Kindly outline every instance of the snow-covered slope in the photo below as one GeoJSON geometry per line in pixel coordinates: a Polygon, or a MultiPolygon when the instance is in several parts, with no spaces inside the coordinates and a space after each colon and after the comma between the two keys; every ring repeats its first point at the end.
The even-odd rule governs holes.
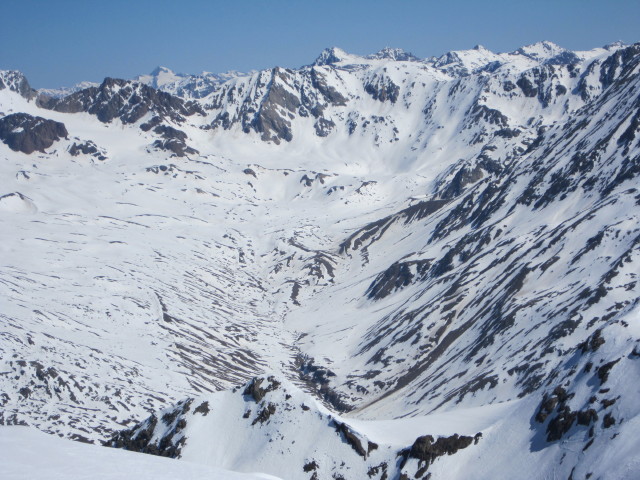
{"type": "MultiPolygon", "coordinates": [[[[367,422],[358,422],[356,428],[349,425],[349,420],[333,415],[314,400],[286,381],[272,376],[257,377],[240,388],[182,402],[175,407],[160,412],[134,428],[120,433],[108,442],[110,446],[210,464],[237,471],[265,471],[288,479],[385,477],[396,478],[402,474],[413,475],[422,468],[425,472],[434,464],[446,463],[447,457],[467,449],[472,450],[482,438],[482,433],[471,431],[473,424],[489,425],[497,418],[497,411],[477,415],[474,422],[459,427],[470,435],[456,433],[433,437],[433,430],[452,429],[452,425],[443,426],[445,422],[434,422],[427,418],[415,418],[412,429],[387,425],[381,432],[367,422]],[[228,436],[211,438],[211,432],[229,432],[228,436]],[[375,442],[366,435],[368,429],[374,432],[375,442]]],[[[501,413],[510,408],[499,406],[501,413]]]]}
{"type": "Polygon", "coordinates": [[[314,63],[295,70],[280,68],[214,79],[203,91],[184,86],[194,79],[163,70],[134,81],[111,79],[61,98],[37,96],[19,72],[0,72],[0,175],[1,258],[0,423],[31,425],[72,438],[103,442],[122,430],[137,442],[119,445],[245,471],[262,471],[286,478],[412,478],[515,478],[522,469],[565,477],[635,478],[639,471],[634,430],[638,418],[639,286],[640,45],[615,45],[574,53],[546,41],[507,53],[494,53],[480,47],[423,60],[395,48],[362,58],[335,48],[325,50],[314,63]],[[263,372],[274,372],[280,387],[258,402],[242,395],[247,389],[216,393],[243,384],[263,372]],[[371,441],[381,447],[360,456],[338,422],[364,443],[371,441]],[[465,449],[453,448],[446,439],[455,434],[472,437],[479,431],[484,436],[465,449]],[[218,406],[205,416],[195,410],[204,402],[218,406]],[[251,425],[263,410],[268,418],[251,425]],[[183,415],[188,427],[175,430],[183,415]],[[225,441],[204,445],[211,436],[225,441]]]}
{"type": "Polygon", "coordinates": [[[134,477],[142,480],[278,480],[275,476],[259,474],[242,474],[188,462],[176,462],[168,459],[118,450],[102,448],[57,438],[26,427],[14,427],[0,428],[0,461],[2,465],[2,478],[6,480],[89,480],[121,480],[134,477]]]}
{"type": "MultiPolygon", "coordinates": [[[[377,421],[357,420],[333,414],[287,382],[261,376],[234,390],[186,400],[149,418],[134,428],[120,433],[106,444],[114,447],[208,464],[243,472],[264,471],[287,479],[350,478],[485,478],[490,479],[545,478],[569,471],[582,478],[589,474],[598,478],[635,478],[640,455],[631,445],[636,445],[637,413],[629,403],[625,407],[632,416],[614,431],[599,425],[597,411],[606,410],[605,419],[613,416],[611,405],[603,407],[593,401],[581,410],[571,411],[567,405],[575,402],[571,394],[559,387],[538,406],[532,398],[489,404],[479,407],[401,419],[377,421]],[[618,447],[615,451],[609,447],[619,436],[618,447]],[[568,425],[566,415],[573,416],[574,426],[568,425]],[[538,408],[538,412],[532,421],[530,413],[538,408]]],[[[635,396],[638,390],[623,388],[625,396],[635,396]]]]}

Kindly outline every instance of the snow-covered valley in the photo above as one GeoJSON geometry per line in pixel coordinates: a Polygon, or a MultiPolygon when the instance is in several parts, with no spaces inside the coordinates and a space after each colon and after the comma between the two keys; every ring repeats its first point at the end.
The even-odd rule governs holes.
{"type": "Polygon", "coordinates": [[[638,450],[640,339],[638,268],[640,264],[640,45],[616,45],[575,53],[545,41],[498,55],[481,47],[424,60],[392,48],[364,58],[327,48],[311,66],[237,74],[176,75],[164,68],[132,81],[109,79],[60,92],[34,92],[19,72],[0,71],[0,218],[4,227],[0,233],[0,425],[28,425],[51,434],[165,456],[249,474],[259,472],[285,479],[539,478],[637,478],[640,468],[638,450]]]}

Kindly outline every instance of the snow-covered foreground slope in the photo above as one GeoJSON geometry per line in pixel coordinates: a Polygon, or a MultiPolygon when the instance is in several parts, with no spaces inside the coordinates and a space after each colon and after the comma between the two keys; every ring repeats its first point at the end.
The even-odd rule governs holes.
{"type": "MultiPolygon", "coordinates": [[[[636,434],[639,420],[637,408],[631,401],[623,407],[629,414],[624,424],[613,436],[602,435],[598,426],[594,443],[581,451],[588,424],[569,429],[565,442],[546,445],[544,429],[532,422],[530,412],[538,408],[537,402],[532,398],[410,418],[378,421],[355,420],[334,414],[287,382],[266,376],[256,378],[240,388],[203,397],[189,399],[172,408],[160,412],[134,428],[120,433],[107,443],[112,446],[204,463],[240,471],[264,471],[289,479],[328,478],[420,478],[429,474],[436,478],[458,479],[477,478],[486,479],[549,478],[573,471],[577,479],[585,477],[627,479],[636,478],[640,462],[636,434]],[[614,450],[607,448],[612,441],[620,446],[614,450]]],[[[630,397],[637,395],[637,388],[623,388],[621,393],[630,397]]]]}
{"type": "Polygon", "coordinates": [[[2,466],[2,478],[8,480],[86,480],[121,480],[133,478],[144,480],[278,480],[274,476],[260,474],[242,474],[188,462],[178,462],[163,458],[69,441],[44,434],[32,428],[14,426],[0,428],[0,462],[2,466]]]}
{"type": "Polygon", "coordinates": [[[238,471],[266,471],[288,479],[324,478],[388,476],[393,479],[403,473],[412,475],[425,465],[446,463],[446,456],[466,449],[474,450],[483,435],[472,428],[491,426],[511,405],[490,407],[489,412],[478,411],[471,422],[455,426],[446,419],[414,418],[412,428],[406,428],[401,421],[391,421],[381,430],[377,422],[357,422],[353,428],[349,420],[333,414],[287,381],[268,376],[255,378],[241,388],[188,400],[171,409],[160,412],[133,429],[117,434],[108,445],[211,464],[238,471]],[[433,449],[425,457],[420,459],[419,445],[424,444],[433,449]],[[228,437],[211,438],[211,432],[230,432],[228,437]],[[447,435],[438,435],[449,430],[447,435]]]}
{"type": "Polygon", "coordinates": [[[392,48],[365,58],[329,48],[310,66],[233,75],[193,78],[162,70],[137,82],[112,79],[60,98],[36,94],[18,72],[0,72],[0,220],[5,227],[0,232],[0,359],[0,423],[27,424],[72,438],[106,442],[120,431],[154,433],[119,445],[244,471],[261,471],[287,478],[415,478],[517,478],[520,471],[541,473],[526,477],[633,478],[638,476],[636,428],[640,357],[639,300],[640,45],[617,45],[576,53],[545,42],[500,55],[479,47],[424,61],[392,48]],[[263,372],[272,372],[284,387],[255,402],[235,388],[263,372]],[[348,441],[350,434],[380,447],[362,454],[348,441]],[[218,406],[205,416],[195,410],[204,402],[218,406]],[[472,440],[449,440],[455,433],[472,440]],[[175,428],[184,416],[188,427],[175,428]]]}

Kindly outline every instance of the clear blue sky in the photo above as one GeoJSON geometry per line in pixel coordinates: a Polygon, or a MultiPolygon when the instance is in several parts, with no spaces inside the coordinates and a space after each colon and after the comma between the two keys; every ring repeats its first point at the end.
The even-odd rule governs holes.
{"type": "Polygon", "coordinates": [[[369,0],[365,1],[267,0],[206,1],[202,0],[0,0],[0,69],[22,70],[35,88],[68,86],[83,80],[100,81],[106,76],[128,78],[163,65],[180,72],[191,73],[259,69],[275,66],[296,67],[312,62],[324,47],[337,46],[356,54],[372,53],[386,46],[401,47],[421,57],[441,54],[449,50],[471,48],[478,43],[494,51],[510,51],[520,46],[542,40],[549,40],[571,49],[588,49],[618,40],[632,43],[640,40],[640,0],[533,0],[527,1],[433,0],[369,0]]]}

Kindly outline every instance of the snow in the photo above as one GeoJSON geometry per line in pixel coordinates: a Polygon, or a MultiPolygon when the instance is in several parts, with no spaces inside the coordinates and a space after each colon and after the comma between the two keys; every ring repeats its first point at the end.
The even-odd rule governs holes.
{"type": "Polygon", "coordinates": [[[84,81],[70,87],[63,87],[56,89],[39,89],[38,93],[42,94],[56,98],[61,98],[81,90],[93,87],[98,87],[99,83],[84,81]]]}
{"type": "Polygon", "coordinates": [[[12,193],[0,196],[0,212],[20,213],[31,214],[37,212],[37,208],[31,199],[25,197],[18,193],[12,193]]]}
{"type": "Polygon", "coordinates": [[[177,74],[167,67],[158,66],[157,68],[152,71],[149,75],[141,75],[134,78],[134,80],[148,85],[154,88],[161,89],[184,78],[185,74],[177,74]]]}
{"type": "Polygon", "coordinates": [[[204,465],[187,462],[75,442],[48,435],[28,427],[6,427],[0,427],[0,463],[2,467],[2,479],[7,480],[116,480],[134,478],[144,480],[278,480],[274,476],[263,474],[243,474],[204,465]]]}
{"type": "Polygon", "coordinates": [[[515,400],[470,408],[458,408],[452,411],[434,413],[424,416],[416,416],[391,420],[361,420],[345,417],[344,421],[356,430],[374,441],[404,447],[413,443],[415,439],[427,433],[436,436],[450,436],[455,434],[472,436],[479,432],[485,431],[501,420],[512,415],[522,401],[515,400]]]}
{"type": "MultiPolygon", "coordinates": [[[[277,69],[247,74],[184,76],[163,68],[140,80],[200,102],[206,113],[166,124],[183,131],[199,154],[179,157],[152,148],[156,135],[118,120],[105,125],[88,113],[67,114],[42,109],[6,88],[0,92],[0,112],[25,112],[63,122],[70,134],[45,152],[26,156],[0,144],[0,222],[2,325],[0,347],[3,421],[24,420],[44,431],[98,441],[188,397],[209,398],[219,409],[188,428],[184,459],[242,471],[267,471],[287,479],[286,457],[304,465],[308,455],[332,458],[343,452],[329,415],[383,446],[369,460],[381,460],[395,448],[408,448],[419,435],[484,434],[477,445],[433,463],[433,478],[512,478],[522,471],[567,477],[574,465],[582,477],[633,478],[637,470],[638,366],[638,207],[633,170],[626,170],[639,146],[622,138],[637,116],[637,64],[614,69],[609,86],[602,84],[600,66],[624,45],[573,53],[577,75],[555,57],[569,51],[544,41],[510,53],[494,53],[480,47],[422,61],[394,61],[386,55],[359,57],[334,48],[324,52],[325,61],[296,70],[277,69]],[[314,405],[313,422],[295,407],[278,421],[252,428],[242,417],[247,404],[227,389],[269,370],[300,386],[297,408],[322,386],[355,409],[340,416],[329,405],[314,405]],[[571,392],[571,410],[598,409],[594,443],[583,453],[589,429],[576,425],[558,442],[545,441],[546,424],[533,421],[543,396],[562,384],[571,392]],[[277,104],[276,111],[291,125],[292,141],[264,142],[259,131],[243,131],[268,99],[271,79],[291,96],[310,98],[306,116],[277,104]],[[106,161],[68,154],[69,145],[90,139],[105,153],[106,161]],[[311,106],[336,125],[327,137],[316,136],[311,106]],[[370,286],[387,275],[395,282],[385,297],[368,298],[370,286]],[[312,359],[326,385],[299,377],[301,363],[312,359]],[[419,219],[406,210],[432,200],[443,201],[442,207],[419,219]],[[606,341],[597,351],[583,351],[584,342],[600,328],[606,341]],[[320,78],[346,101],[329,102],[315,83],[320,78]],[[603,389],[596,369],[618,359],[603,389]],[[397,91],[397,101],[374,99],[370,90],[397,91]],[[208,128],[223,113],[233,120],[228,127],[208,128]],[[527,79],[537,93],[528,97],[517,83],[527,79]],[[406,277],[393,278],[395,267],[406,265],[406,277]],[[603,427],[603,416],[612,413],[616,425],[603,427]],[[262,453],[247,459],[247,444],[262,453]]],[[[347,460],[362,478],[367,472],[359,456],[347,449],[347,460]]],[[[70,453],[75,448],[99,448],[60,443],[70,453]]]]}

